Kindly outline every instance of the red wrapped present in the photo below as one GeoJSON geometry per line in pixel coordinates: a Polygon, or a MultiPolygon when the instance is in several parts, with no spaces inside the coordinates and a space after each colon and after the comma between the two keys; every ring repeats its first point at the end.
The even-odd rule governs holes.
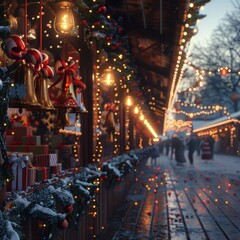
{"type": "Polygon", "coordinates": [[[41,144],[41,137],[39,136],[22,136],[22,144],[25,145],[35,145],[40,146],[41,144]]]}
{"type": "Polygon", "coordinates": [[[61,173],[62,169],[62,163],[57,163],[57,174],[61,173]]]}
{"type": "Polygon", "coordinates": [[[47,154],[35,155],[34,158],[34,162],[36,166],[50,167],[51,166],[57,166],[58,158],[56,153],[52,154],[47,154]]]}
{"type": "Polygon", "coordinates": [[[22,191],[26,190],[27,184],[27,163],[29,159],[29,157],[18,154],[12,154],[12,155],[10,158],[10,165],[12,169],[13,177],[14,177],[12,181],[8,182],[7,183],[7,191],[22,191]]]}
{"type": "Polygon", "coordinates": [[[6,139],[5,137],[6,140],[6,144],[9,145],[13,143],[14,141],[14,135],[6,135],[6,139]]]}
{"type": "Polygon", "coordinates": [[[71,154],[73,154],[73,146],[75,145],[68,145],[60,144],[59,147],[59,152],[58,150],[59,158],[60,159],[62,160],[69,159],[71,154]]]}
{"type": "Polygon", "coordinates": [[[8,147],[7,145],[7,150],[13,152],[30,152],[34,154],[35,155],[44,154],[48,154],[49,150],[48,145],[42,145],[38,146],[30,145],[9,145],[8,147]]]}
{"type": "Polygon", "coordinates": [[[50,166],[50,174],[55,174],[56,176],[57,172],[57,166],[50,166]]]}
{"type": "Polygon", "coordinates": [[[50,142],[52,150],[53,149],[58,148],[59,144],[61,144],[63,141],[62,134],[57,134],[59,135],[52,135],[50,138],[50,142]]]}
{"type": "Polygon", "coordinates": [[[33,128],[30,126],[15,126],[11,129],[12,131],[13,133],[14,131],[14,141],[18,141],[20,142],[22,141],[22,137],[25,136],[32,136],[32,134],[33,128]]]}
{"type": "Polygon", "coordinates": [[[36,168],[34,167],[30,168],[28,168],[27,184],[29,186],[33,186],[35,184],[36,176],[36,168]]]}
{"type": "Polygon", "coordinates": [[[47,167],[36,167],[36,182],[42,181],[46,181],[49,177],[49,168],[47,167]]]}

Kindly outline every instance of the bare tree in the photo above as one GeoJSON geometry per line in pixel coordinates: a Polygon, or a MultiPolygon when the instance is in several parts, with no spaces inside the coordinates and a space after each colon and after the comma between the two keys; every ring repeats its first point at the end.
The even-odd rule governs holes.
{"type": "MultiPolygon", "coordinates": [[[[219,23],[212,35],[210,40],[206,46],[200,45],[194,46],[191,56],[191,61],[196,65],[201,68],[211,70],[216,74],[206,78],[207,83],[219,89],[214,92],[218,93],[221,85],[225,89],[227,94],[232,102],[234,111],[238,111],[238,104],[240,96],[240,74],[239,76],[240,67],[240,4],[239,0],[236,0],[232,3],[234,7],[234,10],[226,15],[219,23]],[[226,75],[220,75],[216,70],[223,67],[227,67],[232,70],[226,75]],[[217,81],[213,84],[214,79],[217,81]],[[220,84],[221,81],[224,84],[220,84]]],[[[225,102],[229,107],[229,99],[225,102]]],[[[221,98],[221,103],[224,104],[225,100],[223,102],[221,98]]]]}

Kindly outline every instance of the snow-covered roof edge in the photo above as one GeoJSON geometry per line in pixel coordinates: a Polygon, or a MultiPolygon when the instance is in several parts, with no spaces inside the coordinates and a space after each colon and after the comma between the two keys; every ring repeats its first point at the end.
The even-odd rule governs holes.
{"type": "Polygon", "coordinates": [[[233,113],[228,116],[224,116],[211,121],[209,121],[205,124],[204,124],[201,126],[199,126],[195,128],[193,126],[193,132],[197,132],[214,127],[225,124],[229,122],[231,122],[235,119],[240,117],[240,111],[233,113]]]}

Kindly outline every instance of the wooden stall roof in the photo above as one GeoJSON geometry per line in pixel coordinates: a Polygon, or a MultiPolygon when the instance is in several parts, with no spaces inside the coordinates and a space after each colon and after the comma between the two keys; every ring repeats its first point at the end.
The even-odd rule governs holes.
{"type": "MultiPolygon", "coordinates": [[[[156,109],[151,112],[151,116],[156,124],[155,128],[162,134],[166,107],[167,109],[170,96],[170,92],[173,84],[172,80],[177,60],[184,23],[189,2],[186,0],[112,0],[108,3],[114,10],[115,14],[123,17],[124,24],[124,28],[129,37],[131,50],[135,58],[136,62],[141,78],[141,86],[149,93],[149,97],[154,96],[156,100],[156,109]]],[[[175,81],[173,88],[178,84],[175,81]]]]}
{"type": "Polygon", "coordinates": [[[225,124],[234,122],[238,122],[238,121],[240,117],[240,111],[233,113],[228,116],[224,116],[211,121],[206,122],[200,125],[194,129],[193,130],[194,133],[201,132],[201,131],[210,129],[214,127],[225,125],[225,124]]]}

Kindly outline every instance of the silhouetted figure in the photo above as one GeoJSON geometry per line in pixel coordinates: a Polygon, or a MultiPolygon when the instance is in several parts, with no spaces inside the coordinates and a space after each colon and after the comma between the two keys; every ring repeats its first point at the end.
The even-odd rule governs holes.
{"type": "Polygon", "coordinates": [[[186,160],[184,154],[185,146],[183,141],[179,139],[177,135],[175,134],[172,140],[172,148],[175,154],[175,159],[177,163],[177,165],[182,166],[183,163],[187,161],[186,160]]]}
{"type": "Polygon", "coordinates": [[[207,140],[209,144],[211,153],[211,159],[213,159],[214,151],[214,147],[215,141],[211,135],[209,136],[208,136],[207,140]]]}
{"type": "Polygon", "coordinates": [[[197,155],[200,156],[201,148],[201,139],[198,137],[196,137],[196,147],[197,155]]]}
{"type": "Polygon", "coordinates": [[[208,138],[205,138],[202,143],[201,146],[202,154],[201,158],[204,160],[207,160],[211,159],[212,156],[211,151],[210,145],[208,141],[208,138]]]}
{"type": "Polygon", "coordinates": [[[151,161],[152,165],[156,165],[157,161],[157,159],[160,155],[159,149],[158,146],[154,145],[153,148],[151,157],[151,161]]]}
{"type": "Polygon", "coordinates": [[[193,134],[190,138],[190,139],[187,144],[188,148],[188,158],[190,162],[190,164],[193,164],[194,159],[193,158],[194,151],[196,150],[196,139],[194,135],[193,134]]]}
{"type": "Polygon", "coordinates": [[[170,143],[170,139],[167,139],[165,142],[165,147],[166,151],[165,149],[165,155],[168,156],[169,154],[170,143]]]}

